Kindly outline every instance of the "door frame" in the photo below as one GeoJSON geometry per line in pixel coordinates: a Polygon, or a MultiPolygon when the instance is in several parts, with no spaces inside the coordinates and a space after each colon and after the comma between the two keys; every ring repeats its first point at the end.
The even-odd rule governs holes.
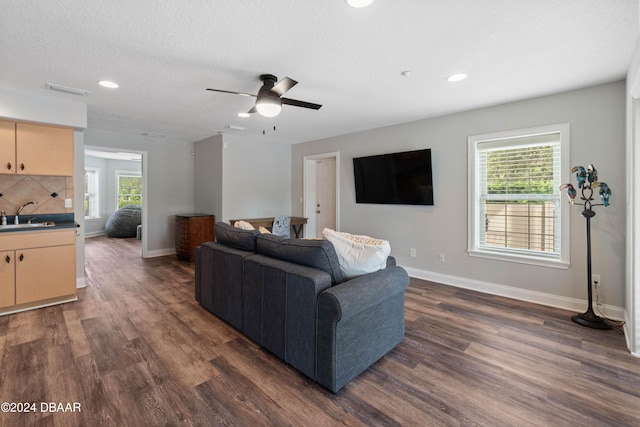
{"type": "Polygon", "coordinates": [[[326,153],[304,156],[303,161],[303,216],[309,219],[305,228],[306,232],[306,237],[321,237],[316,235],[315,213],[316,207],[317,181],[316,168],[317,162],[328,159],[335,159],[335,218],[336,230],[340,230],[340,152],[330,152],[326,153]]]}
{"type": "Polygon", "coordinates": [[[96,146],[90,145],[85,145],[83,148],[83,157],[86,148],[87,149],[106,152],[123,153],[123,152],[142,155],[141,156],[142,195],[142,211],[141,222],[142,226],[141,245],[141,258],[148,258],[148,223],[148,179],[148,152],[143,150],[127,149],[118,149],[111,147],[96,146]]]}

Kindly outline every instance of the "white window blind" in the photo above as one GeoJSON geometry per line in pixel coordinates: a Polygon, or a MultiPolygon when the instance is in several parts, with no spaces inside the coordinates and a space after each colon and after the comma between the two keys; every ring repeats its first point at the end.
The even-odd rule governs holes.
{"type": "Polygon", "coordinates": [[[99,188],[98,184],[99,176],[97,169],[86,169],[84,175],[84,215],[85,219],[99,218],[99,188]]]}
{"type": "Polygon", "coordinates": [[[539,133],[513,133],[509,136],[484,139],[470,136],[470,155],[473,159],[473,175],[470,179],[470,195],[472,199],[470,210],[470,254],[494,255],[501,257],[531,260],[566,261],[566,251],[563,247],[562,200],[559,188],[562,181],[563,158],[563,134],[561,130],[547,131],[539,133]]]}

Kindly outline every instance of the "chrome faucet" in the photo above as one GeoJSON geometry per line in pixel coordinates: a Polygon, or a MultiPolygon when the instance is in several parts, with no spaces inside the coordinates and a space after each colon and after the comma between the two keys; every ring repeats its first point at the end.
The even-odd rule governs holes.
{"type": "Polygon", "coordinates": [[[38,203],[38,201],[33,200],[28,202],[27,202],[20,206],[18,209],[14,219],[14,224],[18,225],[19,223],[19,215],[24,208],[29,205],[34,204],[32,205],[37,205],[38,203]]]}

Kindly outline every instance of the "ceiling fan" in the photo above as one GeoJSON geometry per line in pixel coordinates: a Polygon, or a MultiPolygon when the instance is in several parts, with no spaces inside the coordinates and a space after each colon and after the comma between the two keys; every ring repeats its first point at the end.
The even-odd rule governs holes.
{"type": "Polygon", "coordinates": [[[253,113],[257,112],[263,116],[268,117],[276,117],[280,112],[283,104],[312,109],[317,110],[323,105],[281,97],[282,95],[295,86],[298,82],[288,77],[283,78],[280,82],[277,82],[277,77],[270,74],[262,74],[259,79],[263,82],[263,86],[259,90],[257,95],[247,93],[208,88],[206,90],[225,93],[235,94],[243,96],[257,97],[254,107],[247,113],[253,113]]]}

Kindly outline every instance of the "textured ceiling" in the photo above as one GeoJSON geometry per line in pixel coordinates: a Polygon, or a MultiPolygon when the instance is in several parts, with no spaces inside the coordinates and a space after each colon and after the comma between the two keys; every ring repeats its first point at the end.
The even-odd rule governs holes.
{"type": "Polygon", "coordinates": [[[87,102],[89,127],[140,135],[145,132],[167,135],[169,139],[195,141],[222,132],[255,135],[270,141],[298,143],[613,81],[624,78],[630,63],[638,29],[638,0],[403,0],[377,0],[368,8],[352,9],[341,0],[201,0],[169,1],[147,0],[3,0],[0,15],[0,89],[87,102]],[[236,116],[252,107],[253,98],[204,91],[208,87],[256,93],[261,85],[258,76],[265,73],[291,77],[300,83],[285,96],[324,105],[319,111],[286,106],[276,119],[266,119],[255,114],[245,120],[236,116]],[[46,82],[88,90],[91,95],[84,97],[46,90],[46,82]],[[445,81],[447,76],[456,72],[468,72],[469,78],[456,84],[445,81]],[[120,88],[112,91],[96,85],[101,78],[119,82],[120,88]],[[247,127],[244,132],[224,128],[229,125],[247,127]],[[399,74],[410,69],[409,78],[399,74]]]}

